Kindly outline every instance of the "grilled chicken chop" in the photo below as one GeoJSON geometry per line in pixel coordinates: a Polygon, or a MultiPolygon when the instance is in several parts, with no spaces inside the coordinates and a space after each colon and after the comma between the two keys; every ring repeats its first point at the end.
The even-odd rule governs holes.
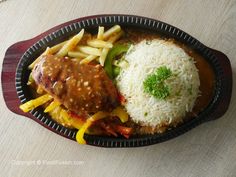
{"type": "Polygon", "coordinates": [[[62,103],[65,107],[74,112],[80,115],[86,115],[95,113],[99,111],[109,111],[118,105],[118,93],[115,87],[110,79],[109,79],[104,70],[100,65],[96,65],[88,64],[81,65],[77,59],[61,58],[51,55],[43,56],[39,63],[36,64],[32,71],[32,75],[36,83],[42,87],[45,91],[51,94],[54,98],[62,103]]]}

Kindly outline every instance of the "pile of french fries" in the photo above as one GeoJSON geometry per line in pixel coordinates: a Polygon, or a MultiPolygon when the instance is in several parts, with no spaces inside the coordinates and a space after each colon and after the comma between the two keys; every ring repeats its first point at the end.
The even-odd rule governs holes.
{"type": "Polygon", "coordinates": [[[122,32],[120,25],[115,25],[106,31],[105,32],[104,27],[100,26],[98,28],[98,32],[96,36],[85,39],[86,41],[85,40],[86,45],[79,44],[86,36],[84,29],[83,29],[77,34],[70,39],[61,43],[58,44],[50,48],[48,47],[30,66],[29,64],[29,69],[33,69],[36,63],[40,61],[41,57],[48,54],[53,54],[60,57],[64,57],[66,56],[79,59],[81,64],[86,64],[94,60],[98,60],[103,67],[108,53],[111,48],[113,47],[113,43],[117,41],[123,34],[123,30],[122,32]]]}

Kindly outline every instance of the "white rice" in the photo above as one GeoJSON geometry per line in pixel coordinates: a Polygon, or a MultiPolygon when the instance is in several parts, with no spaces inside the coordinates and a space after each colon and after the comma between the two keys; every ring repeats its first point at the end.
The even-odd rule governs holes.
{"type": "Polygon", "coordinates": [[[126,98],[127,101],[124,106],[134,122],[149,126],[156,126],[165,123],[170,124],[177,121],[185,116],[186,112],[190,112],[194,105],[195,101],[198,96],[200,82],[198,72],[193,60],[184,50],[171,42],[165,41],[166,40],[154,39],[156,40],[148,41],[144,40],[130,48],[125,57],[129,64],[126,68],[123,68],[120,74],[117,78],[117,86],[122,95],[126,98]],[[162,100],[156,98],[144,92],[143,82],[149,74],[153,73],[159,66],[165,66],[171,70],[173,74],[166,82],[170,89],[170,94],[166,99],[162,100]]]}

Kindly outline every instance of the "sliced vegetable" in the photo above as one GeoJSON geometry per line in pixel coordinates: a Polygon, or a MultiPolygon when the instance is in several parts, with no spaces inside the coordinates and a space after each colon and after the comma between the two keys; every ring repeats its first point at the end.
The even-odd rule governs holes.
{"type": "Polygon", "coordinates": [[[20,104],[20,109],[25,112],[27,112],[39,106],[44,104],[54,98],[51,95],[47,94],[44,95],[39,97],[35,99],[29,101],[21,105],[20,104]]]}
{"type": "Polygon", "coordinates": [[[120,125],[115,125],[115,127],[114,127],[117,132],[118,132],[126,138],[130,138],[129,137],[132,133],[132,131],[133,129],[129,127],[125,127],[120,125]]]}
{"type": "Polygon", "coordinates": [[[105,61],[104,68],[109,77],[112,79],[114,78],[114,70],[113,61],[115,58],[116,57],[128,51],[129,47],[130,46],[126,45],[116,44],[118,45],[114,45],[112,49],[109,52],[105,61]]]}
{"type": "Polygon", "coordinates": [[[112,135],[116,137],[118,136],[114,129],[111,127],[112,126],[108,124],[103,122],[99,122],[101,123],[99,124],[106,132],[107,133],[109,134],[107,135],[112,135]]]}
{"type": "Polygon", "coordinates": [[[83,137],[84,137],[84,134],[87,129],[92,125],[92,123],[98,120],[105,118],[109,116],[109,113],[100,111],[98,112],[86,120],[86,121],[83,125],[79,130],[76,135],[76,139],[78,143],[82,144],[86,144],[86,142],[83,137]]]}
{"type": "Polygon", "coordinates": [[[36,92],[41,95],[42,94],[44,93],[44,90],[42,86],[38,85],[36,92]]]}
{"type": "Polygon", "coordinates": [[[118,93],[118,99],[122,106],[123,105],[126,103],[126,100],[124,96],[120,93],[118,93]]]}
{"type": "Polygon", "coordinates": [[[44,111],[45,113],[51,111],[57,107],[61,105],[61,103],[55,100],[53,101],[48,105],[44,111]]]}
{"type": "MultiPolygon", "coordinates": [[[[67,115],[68,114],[70,118],[70,122],[73,127],[79,129],[82,127],[85,122],[84,118],[77,116],[79,115],[73,114],[70,112],[68,113],[67,111],[67,115]]],[[[87,131],[86,133],[88,133],[87,131]]]]}
{"type": "Polygon", "coordinates": [[[112,111],[111,115],[114,116],[120,117],[118,118],[120,119],[122,123],[124,123],[128,121],[128,117],[129,117],[127,112],[120,106],[116,108],[112,111]]]}
{"type": "Polygon", "coordinates": [[[29,78],[27,84],[28,85],[32,85],[30,84],[34,83],[34,80],[32,76],[32,71],[29,76],[29,78]]]}
{"type": "Polygon", "coordinates": [[[113,74],[114,72],[114,77],[117,77],[120,73],[121,70],[120,67],[116,66],[114,68],[113,74]]]}

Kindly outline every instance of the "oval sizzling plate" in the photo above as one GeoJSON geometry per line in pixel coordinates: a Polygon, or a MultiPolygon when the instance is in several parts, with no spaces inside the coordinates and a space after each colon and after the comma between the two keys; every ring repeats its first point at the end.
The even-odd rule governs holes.
{"type": "Polygon", "coordinates": [[[112,26],[115,24],[119,24],[122,28],[131,27],[140,28],[162,34],[175,39],[191,47],[204,57],[214,70],[216,79],[214,94],[213,98],[205,110],[199,113],[197,117],[161,134],[133,136],[129,139],[100,136],[84,135],[88,145],[92,145],[106,147],[133,147],[149,145],[162,142],[168,140],[184,133],[202,123],[207,121],[216,119],[220,117],[226,112],[230,102],[232,87],[232,71],[229,59],[222,53],[216,50],[207,47],[193,37],[179,29],[163,22],[156,20],[144,17],[129,15],[99,15],[81,18],[62,24],[51,29],[32,39],[14,44],[6,51],[2,69],[2,87],[4,99],[8,108],[17,114],[23,115],[28,117],[39,123],[48,129],[62,136],[74,140],[77,130],[64,127],[53,120],[39,108],[33,110],[29,113],[23,113],[19,108],[20,103],[24,103],[32,98],[32,97],[26,84],[28,79],[29,73],[27,66],[31,63],[45,50],[47,46],[52,46],[67,39],[77,33],[83,28],[92,33],[99,26],[112,26]]]}

